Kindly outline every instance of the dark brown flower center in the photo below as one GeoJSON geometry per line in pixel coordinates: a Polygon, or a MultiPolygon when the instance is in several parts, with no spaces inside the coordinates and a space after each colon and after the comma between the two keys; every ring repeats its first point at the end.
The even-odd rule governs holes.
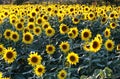
{"type": "Polygon", "coordinates": [[[33,25],[29,25],[29,29],[33,29],[33,25]]]}
{"type": "Polygon", "coordinates": [[[42,72],[42,68],[38,68],[38,72],[42,72]]]}
{"type": "Polygon", "coordinates": [[[67,27],[65,26],[63,26],[62,29],[63,32],[66,32],[67,31],[67,27]]]}
{"type": "Polygon", "coordinates": [[[90,35],[88,34],[90,33],[86,32],[82,35],[86,38],[90,35]]]}
{"type": "Polygon", "coordinates": [[[111,42],[110,44],[109,42],[107,45],[108,48],[111,48],[112,46],[111,42]]]}
{"type": "Polygon", "coordinates": [[[0,52],[4,51],[2,50],[4,49],[0,48],[0,52]]]}
{"type": "Polygon", "coordinates": [[[98,42],[94,41],[92,46],[94,49],[98,47],[98,42]]]}
{"type": "Polygon", "coordinates": [[[38,24],[41,24],[42,22],[42,20],[40,19],[38,19],[38,24]]]}
{"type": "Polygon", "coordinates": [[[25,35],[25,39],[26,41],[30,41],[31,38],[30,35],[26,34],[28,35],[25,35]]]}
{"type": "Polygon", "coordinates": [[[52,30],[50,29],[46,32],[51,33],[52,33],[52,30]]]}
{"type": "Polygon", "coordinates": [[[13,39],[16,39],[17,37],[16,33],[15,35],[14,33],[12,36],[13,39]]]}
{"type": "Polygon", "coordinates": [[[9,60],[10,59],[13,57],[13,53],[11,52],[7,52],[6,56],[9,60]]]}
{"type": "Polygon", "coordinates": [[[17,26],[17,28],[22,28],[22,24],[20,22],[17,26]]]}
{"type": "Polygon", "coordinates": [[[48,47],[48,51],[52,51],[54,49],[52,47],[48,47]]]}
{"type": "Polygon", "coordinates": [[[61,73],[61,77],[64,78],[65,76],[65,74],[63,73],[61,73]]]}
{"type": "Polygon", "coordinates": [[[75,61],[75,57],[74,56],[70,56],[70,59],[72,62],[75,61]]]}
{"type": "Polygon", "coordinates": [[[63,49],[67,49],[67,47],[65,44],[63,45],[62,46],[63,49]]]}
{"type": "Polygon", "coordinates": [[[38,58],[36,57],[32,57],[31,61],[34,63],[36,63],[38,60],[38,58]]]}
{"type": "Polygon", "coordinates": [[[10,32],[7,32],[6,35],[9,36],[10,36],[10,32]]]}
{"type": "Polygon", "coordinates": [[[40,30],[38,29],[35,30],[38,34],[40,30]]]}
{"type": "Polygon", "coordinates": [[[33,13],[32,12],[32,16],[35,16],[37,14],[33,13]]]}
{"type": "Polygon", "coordinates": [[[30,17],[29,22],[34,22],[34,20],[35,19],[31,18],[30,17]]]}

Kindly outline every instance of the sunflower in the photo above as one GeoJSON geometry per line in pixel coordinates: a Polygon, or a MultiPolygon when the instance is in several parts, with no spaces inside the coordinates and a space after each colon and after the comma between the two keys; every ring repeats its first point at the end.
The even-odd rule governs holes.
{"type": "Polygon", "coordinates": [[[32,34],[29,32],[25,32],[27,33],[23,33],[23,36],[22,41],[26,44],[31,44],[32,43],[34,38],[32,34]]]}
{"type": "Polygon", "coordinates": [[[29,32],[30,31],[28,27],[25,27],[23,31],[23,33],[29,32]]]}
{"type": "Polygon", "coordinates": [[[45,71],[45,66],[41,64],[39,66],[38,64],[35,68],[34,66],[34,73],[38,76],[40,77],[44,75],[42,74],[44,74],[46,70],[45,71]]]}
{"type": "Polygon", "coordinates": [[[101,43],[98,38],[96,38],[93,40],[92,41],[90,44],[90,51],[94,52],[95,53],[99,51],[101,47],[101,43]]]}
{"type": "Polygon", "coordinates": [[[103,24],[107,22],[107,17],[102,17],[101,22],[103,24]]]}
{"type": "Polygon", "coordinates": [[[59,46],[62,52],[63,51],[65,53],[69,51],[70,49],[70,45],[67,41],[65,42],[61,42],[61,44],[59,46]]]}
{"type": "Polygon", "coordinates": [[[47,15],[43,15],[42,18],[44,21],[48,21],[49,17],[47,15]]]}
{"type": "Polygon", "coordinates": [[[11,39],[10,38],[12,31],[10,29],[6,29],[4,33],[4,37],[7,39],[11,39]]]}
{"type": "Polygon", "coordinates": [[[61,22],[62,22],[64,18],[64,15],[59,15],[57,16],[60,23],[61,22]]]}
{"type": "Polygon", "coordinates": [[[115,29],[117,25],[115,22],[111,22],[110,24],[110,28],[113,29],[115,29]]]}
{"type": "Polygon", "coordinates": [[[73,65],[74,64],[75,66],[78,62],[79,64],[79,58],[78,54],[74,53],[75,52],[70,52],[67,56],[67,62],[68,62],[73,65]]]}
{"type": "Polygon", "coordinates": [[[45,34],[50,37],[51,37],[55,34],[55,30],[53,28],[49,27],[47,29],[46,27],[45,34]]]}
{"type": "Polygon", "coordinates": [[[17,52],[15,51],[16,50],[11,47],[7,47],[9,48],[5,49],[4,53],[3,58],[5,61],[6,62],[10,64],[11,63],[15,60],[17,56],[17,52]]]}
{"type": "Polygon", "coordinates": [[[73,39],[75,39],[78,35],[78,31],[77,27],[72,27],[71,29],[70,27],[70,32],[74,33],[73,34],[73,39]]]}
{"type": "Polygon", "coordinates": [[[81,39],[86,41],[90,39],[92,36],[91,30],[89,29],[83,29],[81,33],[81,39]]]}
{"type": "Polygon", "coordinates": [[[117,48],[117,49],[115,50],[120,51],[120,43],[119,45],[118,43],[117,48]]]}
{"type": "Polygon", "coordinates": [[[35,66],[41,64],[42,59],[41,55],[38,55],[38,52],[31,52],[29,56],[29,58],[27,58],[29,66],[30,65],[35,66]]]}
{"type": "Polygon", "coordinates": [[[58,79],[66,79],[67,75],[67,74],[66,70],[63,69],[59,71],[58,76],[57,74],[58,79]]]}
{"type": "Polygon", "coordinates": [[[33,30],[35,26],[35,24],[31,22],[29,22],[27,26],[29,30],[33,30]]]}
{"type": "Polygon", "coordinates": [[[5,48],[1,43],[0,45],[0,55],[3,55],[4,53],[5,48]]]}
{"type": "Polygon", "coordinates": [[[19,22],[18,24],[17,22],[15,26],[16,30],[21,31],[25,28],[24,27],[23,23],[19,22]]]}
{"type": "Polygon", "coordinates": [[[74,38],[74,33],[70,31],[67,33],[69,38],[74,39],[75,37],[74,38]]]}
{"type": "Polygon", "coordinates": [[[95,18],[95,14],[93,12],[89,12],[88,15],[88,19],[90,20],[94,20],[95,18]]]}
{"type": "Polygon", "coordinates": [[[89,42],[85,42],[83,46],[83,49],[86,51],[90,51],[90,43],[89,42]]]}
{"type": "Polygon", "coordinates": [[[77,18],[75,16],[73,19],[72,17],[72,22],[75,24],[77,24],[81,21],[77,18]]]}
{"type": "Polygon", "coordinates": [[[108,28],[106,28],[104,32],[104,36],[108,38],[110,37],[111,33],[110,29],[108,28]]]}
{"type": "Polygon", "coordinates": [[[19,36],[18,32],[12,32],[10,38],[12,40],[15,42],[17,42],[19,40],[19,36]]]}
{"type": "Polygon", "coordinates": [[[42,25],[42,29],[44,30],[49,27],[51,27],[49,23],[50,22],[44,22],[42,25]]]}
{"type": "Polygon", "coordinates": [[[105,47],[108,51],[112,51],[114,48],[114,44],[113,40],[108,39],[105,43],[105,45],[104,43],[105,47]]]}
{"type": "Polygon", "coordinates": [[[68,32],[69,31],[69,27],[66,25],[62,23],[59,28],[60,34],[64,34],[68,32]]]}
{"type": "Polygon", "coordinates": [[[35,27],[33,30],[34,35],[38,35],[37,36],[41,34],[42,33],[42,29],[39,27],[35,27]]]}
{"type": "Polygon", "coordinates": [[[46,45],[46,52],[49,54],[54,54],[55,50],[55,46],[48,44],[50,45],[46,45]]]}
{"type": "Polygon", "coordinates": [[[30,12],[30,17],[36,17],[37,14],[34,10],[30,12]]]}
{"type": "Polygon", "coordinates": [[[27,20],[30,22],[34,22],[35,20],[35,18],[31,17],[27,20]]]}
{"type": "Polygon", "coordinates": [[[40,17],[36,19],[36,24],[41,25],[43,22],[42,17],[41,19],[40,17]]]}

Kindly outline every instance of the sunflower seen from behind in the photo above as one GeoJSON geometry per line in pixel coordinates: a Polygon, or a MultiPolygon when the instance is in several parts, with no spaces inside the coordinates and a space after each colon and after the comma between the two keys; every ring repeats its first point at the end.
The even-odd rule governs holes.
{"type": "Polygon", "coordinates": [[[34,36],[29,32],[25,32],[27,33],[23,33],[23,38],[22,39],[23,43],[27,44],[31,44],[33,42],[34,36]]]}
{"type": "Polygon", "coordinates": [[[54,54],[55,50],[55,46],[51,44],[47,44],[49,45],[46,45],[46,52],[51,55],[54,54]]]}
{"type": "Polygon", "coordinates": [[[92,36],[91,30],[89,29],[83,29],[81,33],[81,39],[85,41],[88,41],[92,36]]]}
{"type": "Polygon", "coordinates": [[[61,42],[59,46],[60,50],[65,53],[67,53],[70,49],[70,45],[68,41],[63,41],[65,42],[61,42]]]}
{"type": "Polygon", "coordinates": [[[37,77],[42,77],[46,70],[44,65],[40,64],[41,65],[38,65],[34,67],[34,71],[35,75],[39,76],[37,77]]]}
{"type": "Polygon", "coordinates": [[[29,55],[28,59],[27,57],[28,63],[29,65],[34,66],[41,64],[42,59],[41,55],[38,55],[38,52],[31,52],[29,55]]]}
{"type": "Polygon", "coordinates": [[[15,58],[16,60],[17,54],[17,53],[14,48],[10,47],[6,48],[8,49],[5,49],[4,53],[3,58],[5,61],[6,62],[10,64],[10,63],[14,62],[15,58]]]}
{"type": "Polygon", "coordinates": [[[73,65],[77,65],[75,64],[79,63],[79,58],[78,54],[74,52],[70,52],[70,54],[69,52],[66,58],[68,63],[69,61],[69,64],[73,65]]]}
{"type": "Polygon", "coordinates": [[[114,48],[114,41],[109,39],[107,39],[104,45],[105,45],[106,50],[108,51],[112,51],[114,48]]]}
{"type": "Polygon", "coordinates": [[[63,69],[59,71],[57,75],[58,79],[66,79],[67,77],[67,71],[63,69]]]}

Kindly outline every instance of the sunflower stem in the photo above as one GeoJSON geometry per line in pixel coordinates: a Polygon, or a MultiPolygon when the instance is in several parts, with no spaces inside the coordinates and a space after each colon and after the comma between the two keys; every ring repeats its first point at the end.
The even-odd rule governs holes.
{"type": "Polygon", "coordinates": [[[70,79],[71,71],[70,73],[71,66],[71,64],[68,69],[68,79],[70,79]]]}
{"type": "Polygon", "coordinates": [[[92,62],[91,64],[92,58],[92,53],[89,53],[89,59],[90,57],[89,64],[89,70],[91,73],[91,68],[92,62]]]}

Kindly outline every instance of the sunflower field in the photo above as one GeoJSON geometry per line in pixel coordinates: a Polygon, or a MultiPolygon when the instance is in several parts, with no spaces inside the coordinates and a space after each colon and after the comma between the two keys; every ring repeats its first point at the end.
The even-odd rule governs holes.
{"type": "Polygon", "coordinates": [[[120,6],[114,6],[110,5],[106,6],[102,6],[74,4],[58,4],[60,3],[48,4],[43,4],[35,4],[13,5],[0,5],[0,79],[119,79],[120,77],[120,6]]]}

